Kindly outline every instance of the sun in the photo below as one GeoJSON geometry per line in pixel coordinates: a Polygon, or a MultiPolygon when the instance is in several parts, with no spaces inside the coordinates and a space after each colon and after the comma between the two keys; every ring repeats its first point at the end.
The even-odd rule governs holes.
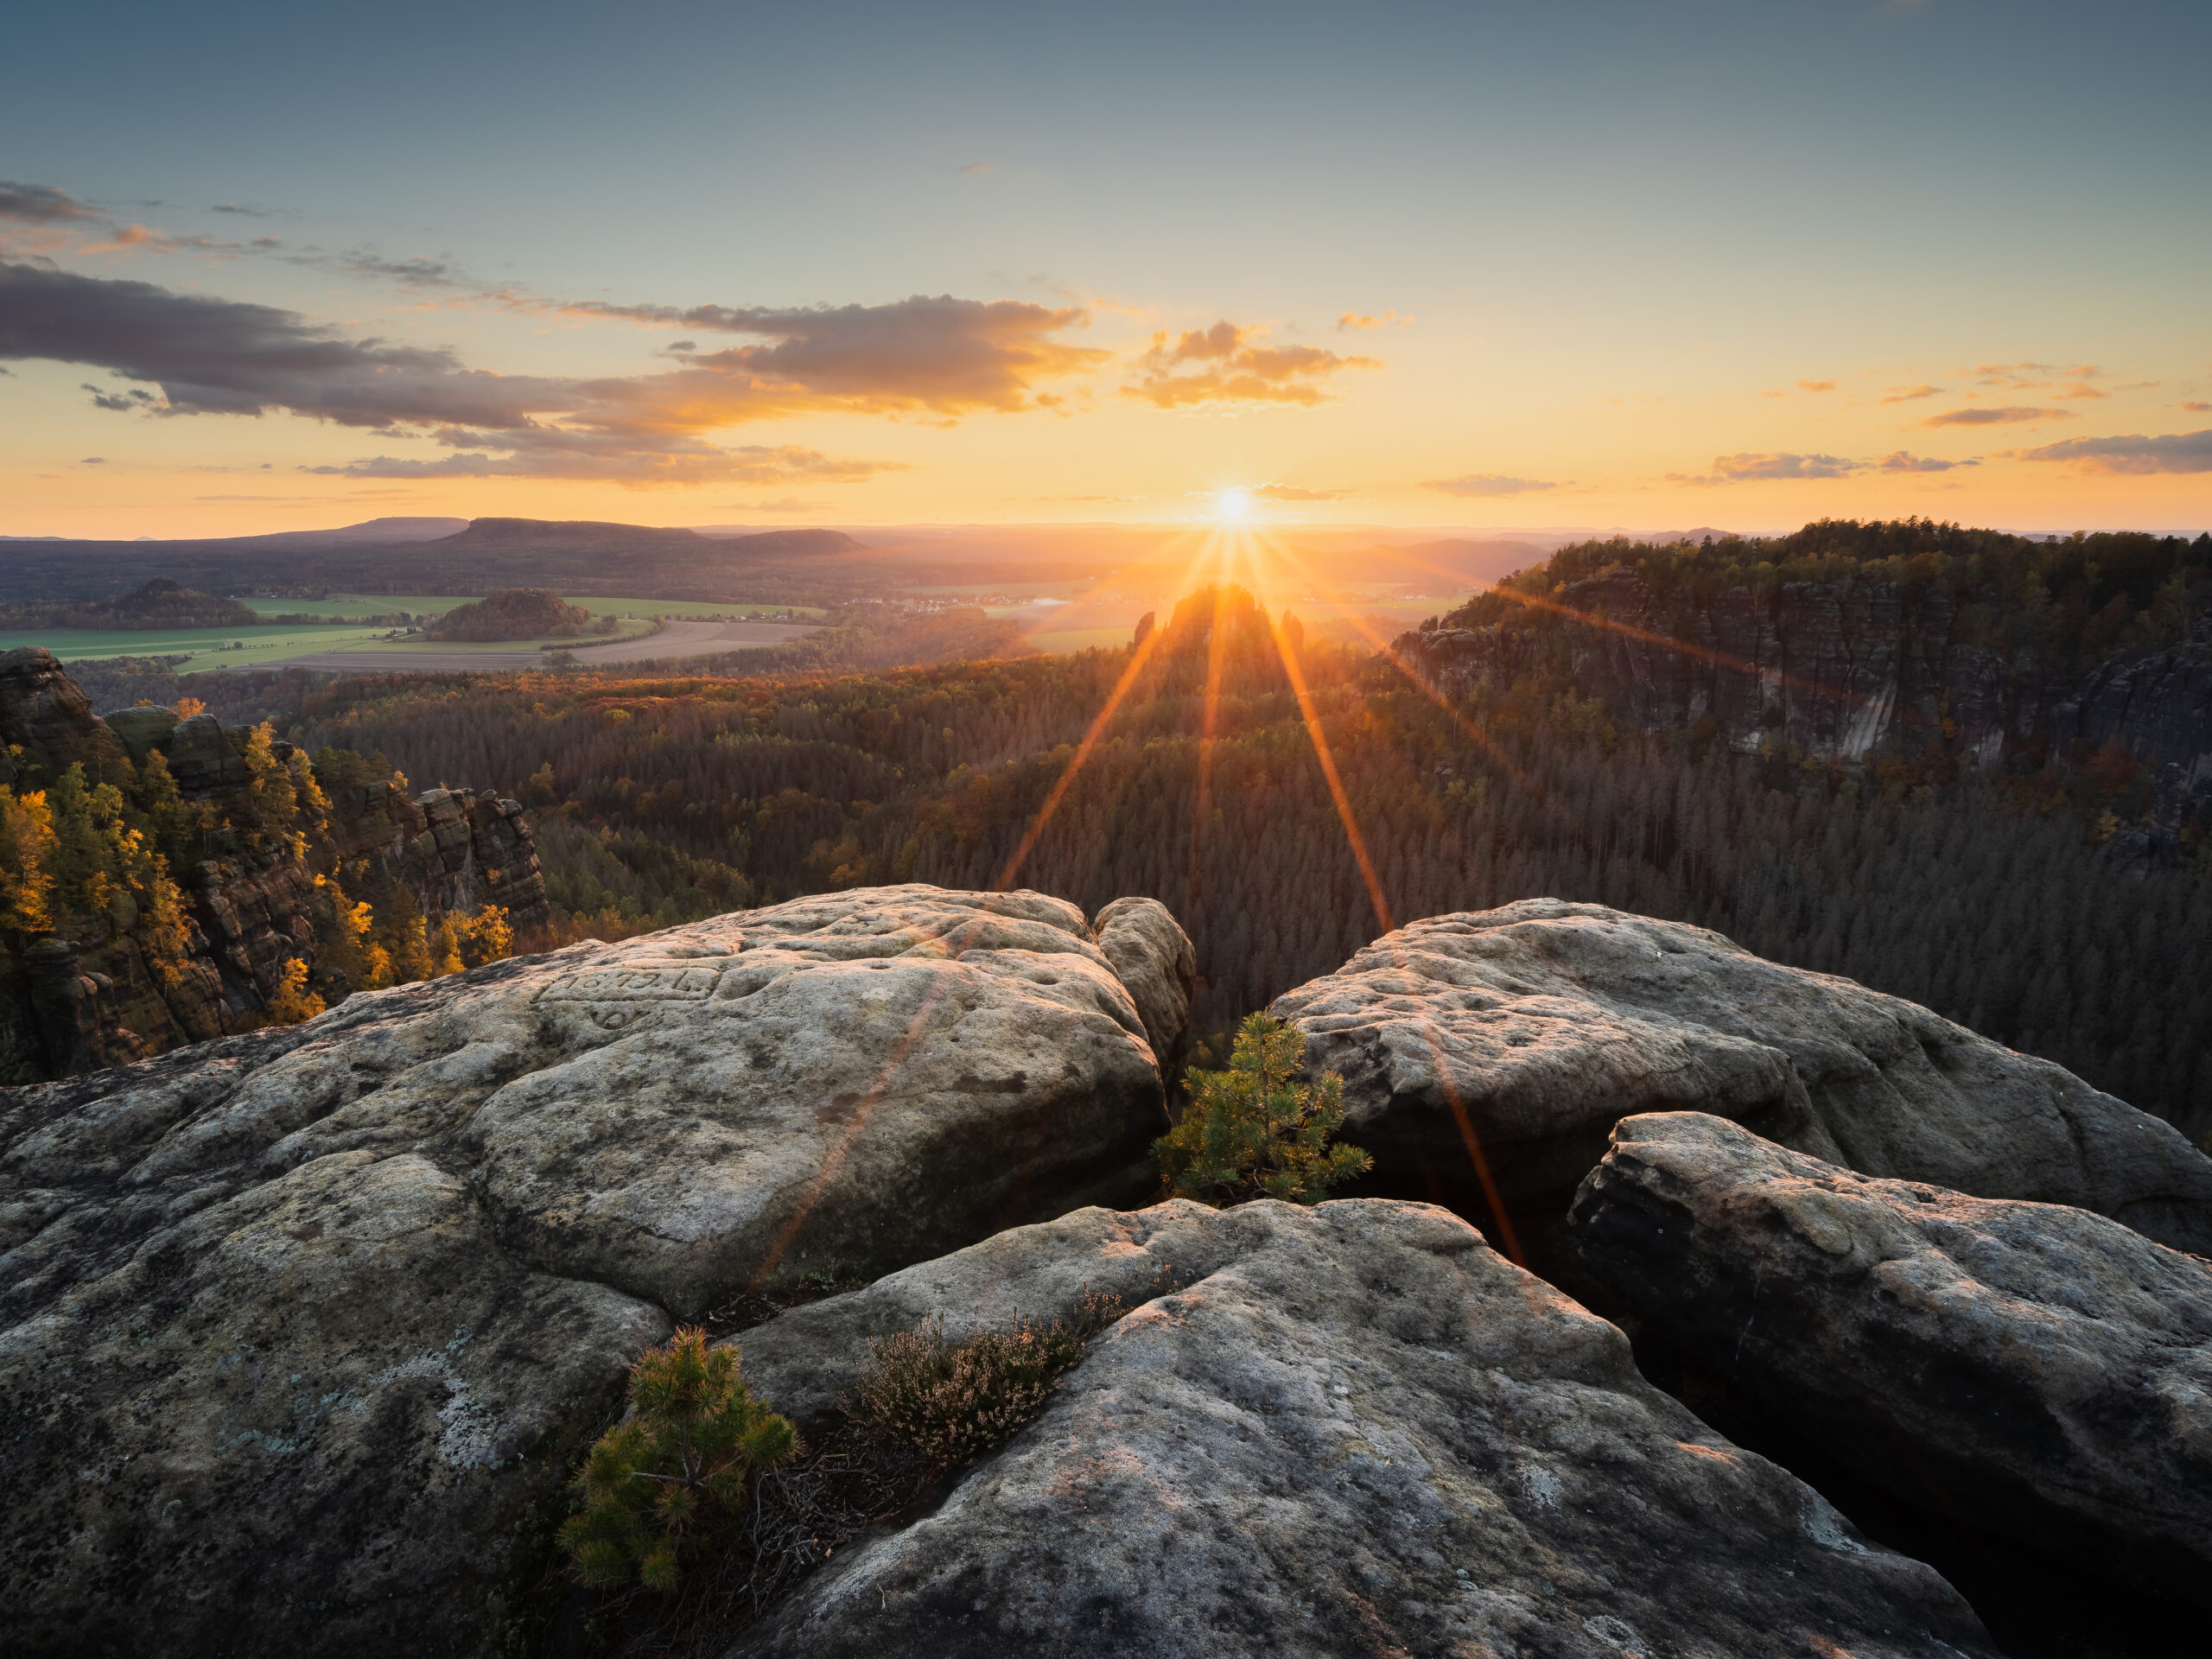
{"type": "Polygon", "coordinates": [[[1231,488],[1221,492],[1217,498],[1216,517],[1223,522],[1242,522],[1249,516],[1250,499],[1248,492],[1241,488],[1231,488]]]}

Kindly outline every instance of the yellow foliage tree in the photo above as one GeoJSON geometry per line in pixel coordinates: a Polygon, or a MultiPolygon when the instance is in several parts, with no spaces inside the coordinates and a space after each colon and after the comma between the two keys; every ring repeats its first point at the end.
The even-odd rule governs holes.
{"type": "Polygon", "coordinates": [[[277,990],[264,1004],[264,1016],[269,1026],[295,1025],[325,1012],[326,1003],[321,996],[306,991],[308,968],[303,959],[293,958],[285,963],[277,990]]]}
{"type": "Polygon", "coordinates": [[[45,792],[27,792],[21,797],[0,785],[0,927],[21,933],[43,932],[54,925],[49,901],[54,883],[51,867],[55,839],[45,792]]]}

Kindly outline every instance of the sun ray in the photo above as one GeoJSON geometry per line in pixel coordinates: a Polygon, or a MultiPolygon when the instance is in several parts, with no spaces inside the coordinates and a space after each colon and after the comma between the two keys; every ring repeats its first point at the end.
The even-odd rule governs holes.
{"type": "MultiPolygon", "coordinates": [[[[992,891],[1007,891],[1065,797],[1114,715],[1135,683],[1141,671],[1166,633],[1166,628],[1158,626],[1134,648],[1129,660],[1037,815],[993,885],[992,891]]],[[[1198,552],[1183,575],[1185,582],[1204,561],[1207,546],[1202,543],[1198,552]]]]}

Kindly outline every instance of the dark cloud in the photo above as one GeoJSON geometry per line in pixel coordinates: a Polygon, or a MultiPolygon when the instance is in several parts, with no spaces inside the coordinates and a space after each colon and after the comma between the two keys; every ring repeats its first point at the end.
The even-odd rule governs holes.
{"type": "Polygon", "coordinates": [[[1111,354],[1052,337],[1088,325],[1087,311],[1013,301],[983,302],[946,296],[916,296],[885,305],[779,308],[764,308],[619,306],[584,302],[559,308],[565,315],[609,317],[677,327],[753,336],[770,342],[697,356],[693,365],[702,377],[712,376],[717,398],[734,411],[729,419],[822,411],[890,412],[920,410],[947,416],[983,410],[1014,411],[1034,406],[1039,383],[1091,370],[1111,354]]]}
{"type": "Polygon", "coordinates": [[[1528,480],[1503,475],[1471,474],[1452,479],[1425,480],[1422,487],[1459,497],[1493,497],[1544,491],[1560,487],[1559,482],[1528,480]]]}
{"type": "MultiPolygon", "coordinates": [[[[450,259],[418,257],[399,259],[386,258],[372,249],[331,256],[310,256],[298,261],[333,264],[360,275],[396,280],[407,286],[454,286],[465,280],[450,259]]],[[[268,238],[268,245],[276,245],[275,238],[268,238]]]]}
{"type": "Polygon", "coordinates": [[[101,456],[83,457],[79,464],[89,466],[94,466],[105,464],[105,458],[101,456]]]}
{"type": "Polygon", "coordinates": [[[126,412],[136,410],[149,410],[158,406],[158,401],[152,394],[138,387],[119,391],[110,391],[91,383],[82,383],[81,389],[92,394],[95,407],[113,411],[126,412]]]}
{"type": "Polygon", "coordinates": [[[218,213],[257,218],[276,217],[276,210],[254,204],[218,203],[209,210],[218,213]]]}
{"type": "Polygon", "coordinates": [[[1319,490],[1269,483],[1251,489],[1247,493],[1255,498],[1287,502],[1318,502],[1339,500],[1351,493],[1345,490],[1319,490]]]}
{"type": "Polygon", "coordinates": [[[87,385],[102,408],[148,410],[167,416],[289,412],[391,436],[426,435],[452,453],[431,461],[381,456],[326,471],[360,477],[502,476],[600,479],[643,484],[721,480],[750,484],[865,477],[887,469],[881,463],[836,461],[797,448],[718,448],[701,434],[790,406],[795,399],[760,397],[752,376],[722,367],[689,365],[672,373],[586,380],[493,374],[468,369],[448,351],[346,338],[278,308],[175,292],[144,282],[89,277],[39,265],[0,262],[0,359],[52,359],[97,366],[143,386],[113,391],[87,385]]]}
{"type": "Polygon", "coordinates": [[[1978,465],[1978,460],[1949,461],[1914,455],[1901,449],[1874,462],[1876,470],[1888,474],[1936,473],[1978,465]]]}
{"type": "Polygon", "coordinates": [[[2057,418],[2072,418],[2068,411],[2025,406],[1964,408],[1947,411],[1928,417],[1920,423],[1923,426],[1932,428],[2018,423],[2057,418]]]}
{"type": "Polygon", "coordinates": [[[0,180],[0,218],[40,224],[57,224],[75,221],[96,221],[102,217],[97,211],[74,200],[63,192],[51,188],[0,180]]]}
{"type": "Polygon", "coordinates": [[[1346,356],[1311,346],[1272,347],[1259,344],[1266,330],[1221,321],[1209,329],[1185,332],[1171,348],[1166,333],[1155,334],[1147,350],[1135,362],[1140,378],[1122,387],[1124,393],[1169,409],[1211,404],[1278,403],[1311,406],[1327,398],[1319,381],[1344,369],[1381,367],[1380,359],[1362,356],[1346,356]]]}
{"type": "Polygon", "coordinates": [[[2075,463],[2088,472],[2133,474],[2212,473],[2212,428],[2196,432],[2155,436],[2134,435],[2067,440],[2023,452],[2022,460],[2075,463]]]}

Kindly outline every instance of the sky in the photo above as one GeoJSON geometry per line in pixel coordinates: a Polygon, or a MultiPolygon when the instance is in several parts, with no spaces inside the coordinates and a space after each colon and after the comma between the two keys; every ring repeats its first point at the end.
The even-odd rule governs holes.
{"type": "Polygon", "coordinates": [[[677,524],[1179,523],[1236,506],[1275,524],[1786,528],[1821,517],[1923,516],[2027,531],[2212,529],[2212,6],[1984,0],[1370,4],[386,6],[111,5],[18,12],[0,110],[0,534],[126,537],[251,534],[399,515],[512,515],[677,524]]]}

